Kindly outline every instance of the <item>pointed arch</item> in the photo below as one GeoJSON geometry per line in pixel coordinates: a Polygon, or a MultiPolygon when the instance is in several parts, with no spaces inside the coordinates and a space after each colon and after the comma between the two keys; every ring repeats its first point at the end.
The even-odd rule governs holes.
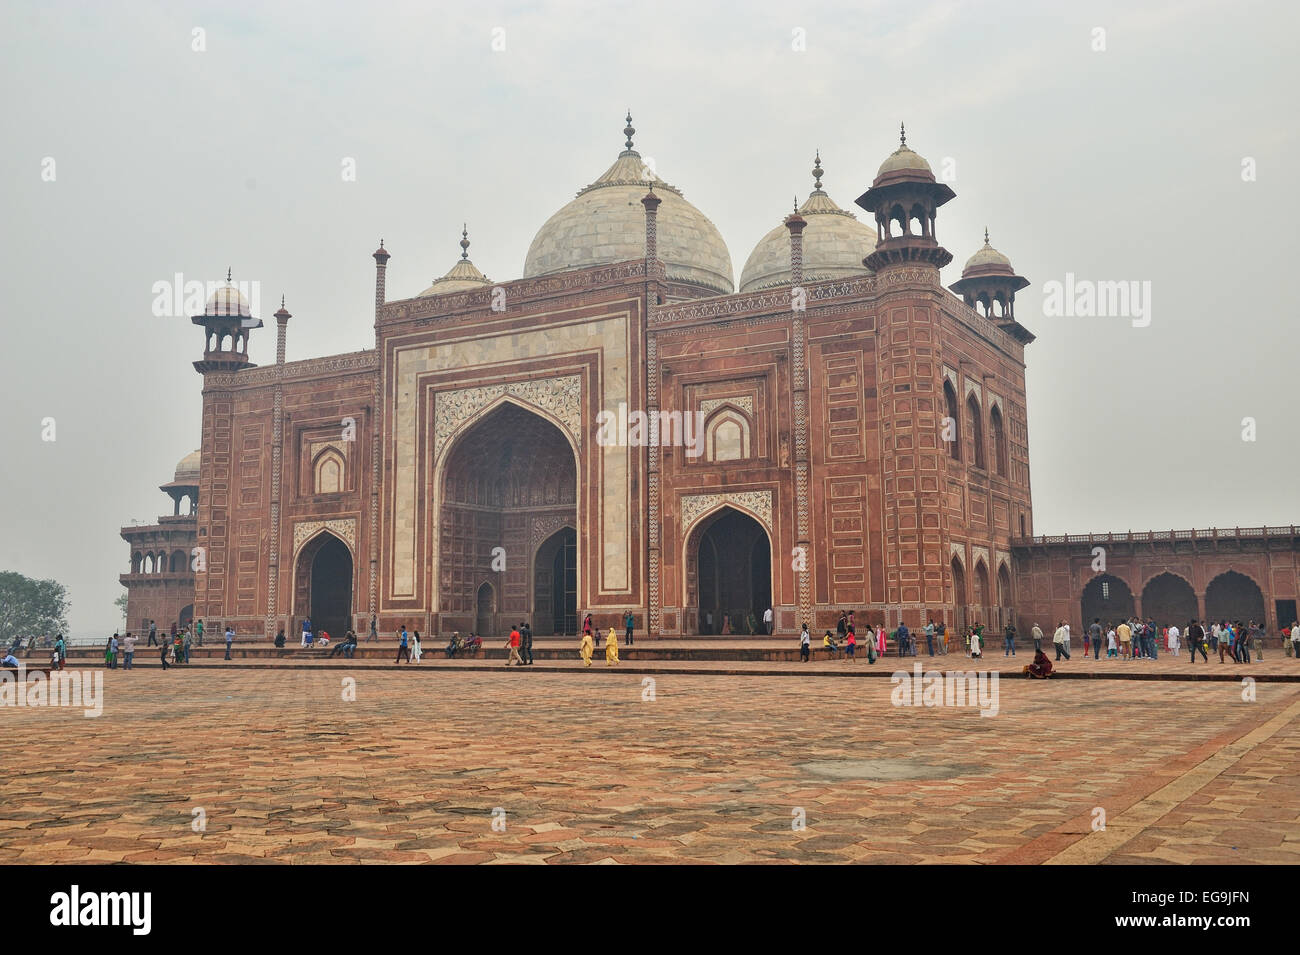
{"type": "Polygon", "coordinates": [[[342,454],[332,446],[326,446],[314,457],[312,463],[312,486],[314,494],[326,494],[339,493],[346,490],[346,463],[342,454]]]}
{"type": "Polygon", "coordinates": [[[973,451],[971,462],[974,466],[983,469],[987,466],[985,451],[982,418],[982,408],[974,392],[968,396],[966,403],[968,429],[973,441],[973,451]]]}
{"type": "Polygon", "coordinates": [[[763,611],[773,604],[773,559],[776,553],[771,530],[759,515],[735,502],[722,502],[699,515],[684,531],[681,544],[682,590],[687,628],[697,633],[721,633],[724,615],[733,615],[732,633],[744,633],[749,613],[761,620],[763,611]]]}
{"type": "Polygon", "coordinates": [[[956,390],[951,380],[944,378],[944,394],[946,418],[945,426],[948,430],[940,436],[946,440],[949,455],[952,459],[960,461],[962,457],[962,430],[960,424],[961,417],[958,399],[956,390]]]}
{"type": "Polygon", "coordinates": [[[752,425],[748,415],[734,405],[724,404],[710,413],[704,425],[706,461],[715,462],[747,459],[751,457],[751,439],[752,425]]]}
{"type": "Polygon", "coordinates": [[[1000,408],[995,402],[990,409],[990,428],[994,449],[994,469],[996,474],[1006,478],[1008,469],[1007,455],[1007,447],[1004,423],[1000,408]]]}

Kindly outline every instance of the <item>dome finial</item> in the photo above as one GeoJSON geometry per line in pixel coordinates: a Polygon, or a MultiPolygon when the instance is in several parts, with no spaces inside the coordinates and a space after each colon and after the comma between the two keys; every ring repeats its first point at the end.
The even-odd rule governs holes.
{"type": "Polygon", "coordinates": [[[232,269],[228,265],[227,279],[227,283],[230,284],[232,277],[232,269]]]}
{"type": "Polygon", "coordinates": [[[282,292],[282,297],[281,308],[285,308],[285,297],[283,293],[282,292]]]}
{"type": "Polygon", "coordinates": [[[903,122],[900,122],[900,148],[906,148],[905,131],[905,126],[903,122]]]}
{"type": "Polygon", "coordinates": [[[985,246],[989,246],[989,231],[986,225],[984,232],[984,238],[985,246]]]}
{"type": "Polygon", "coordinates": [[[824,173],[824,169],[822,168],[818,149],[816,152],[815,163],[812,173],[815,178],[815,190],[821,190],[822,186],[821,177],[824,173]]]}
{"type": "Polygon", "coordinates": [[[459,243],[462,249],[462,259],[466,261],[468,257],[467,253],[470,243],[467,237],[467,224],[463,222],[462,239],[459,243]]]}
{"type": "Polygon", "coordinates": [[[626,118],[626,125],[623,131],[626,138],[625,148],[629,151],[633,149],[633,142],[632,138],[636,131],[632,126],[632,119],[629,108],[626,118]]]}

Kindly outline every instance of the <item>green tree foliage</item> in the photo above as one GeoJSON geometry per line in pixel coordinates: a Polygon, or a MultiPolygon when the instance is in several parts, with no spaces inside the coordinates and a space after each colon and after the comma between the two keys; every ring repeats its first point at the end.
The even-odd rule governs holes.
{"type": "Polygon", "coordinates": [[[0,642],[10,644],[16,636],[51,635],[66,631],[69,600],[65,586],[53,580],[34,580],[15,572],[0,572],[0,642]]]}

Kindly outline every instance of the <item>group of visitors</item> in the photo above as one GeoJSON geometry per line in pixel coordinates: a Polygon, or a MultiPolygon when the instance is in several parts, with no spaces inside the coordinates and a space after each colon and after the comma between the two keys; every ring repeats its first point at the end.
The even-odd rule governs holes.
{"type": "Polygon", "coordinates": [[[534,661],[532,652],[533,638],[530,626],[527,622],[521,622],[518,626],[512,628],[505,645],[508,650],[508,657],[505,665],[509,666],[513,663],[517,665],[532,665],[534,661]]]}

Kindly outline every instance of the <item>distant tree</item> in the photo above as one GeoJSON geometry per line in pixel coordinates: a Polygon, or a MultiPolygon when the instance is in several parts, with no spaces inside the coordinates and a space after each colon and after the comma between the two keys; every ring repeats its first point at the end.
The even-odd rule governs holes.
{"type": "Polygon", "coordinates": [[[15,572],[0,572],[0,643],[10,644],[15,637],[33,635],[44,636],[66,631],[69,600],[65,586],[53,580],[34,580],[15,572]]]}
{"type": "Polygon", "coordinates": [[[128,594],[124,592],[114,601],[114,605],[118,610],[125,624],[128,602],[128,594]]]}

